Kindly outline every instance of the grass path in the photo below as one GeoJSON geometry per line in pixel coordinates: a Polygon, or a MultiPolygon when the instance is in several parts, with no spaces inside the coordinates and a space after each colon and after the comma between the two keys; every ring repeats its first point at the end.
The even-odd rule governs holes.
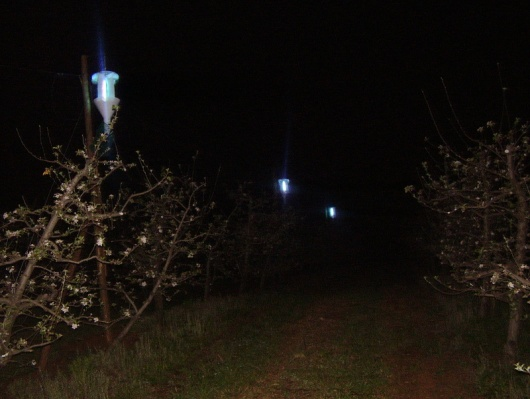
{"type": "MultiPolygon", "coordinates": [[[[439,314],[435,313],[436,305],[433,292],[413,285],[375,284],[346,275],[330,274],[330,276],[317,276],[301,289],[290,289],[244,299],[241,304],[229,301],[235,308],[229,317],[215,308],[228,306],[221,303],[203,304],[206,311],[221,316],[209,333],[208,322],[201,316],[188,323],[189,332],[182,334],[175,330],[176,342],[170,338],[148,338],[138,347],[143,357],[125,353],[119,362],[110,352],[105,363],[80,359],[73,366],[84,376],[96,368],[109,369],[116,378],[109,382],[109,389],[101,394],[90,391],[90,395],[72,395],[79,390],[65,383],[55,397],[48,393],[46,399],[80,398],[85,399],[115,398],[220,399],[319,399],[323,398],[338,399],[354,398],[379,399],[476,399],[470,360],[445,350],[439,314]],[[199,337],[188,333],[198,329],[202,331],[199,337]],[[161,349],[160,355],[153,351],[161,349]]],[[[19,390],[19,398],[41,398],[34,393],[23,396],[19,390]]],[[[179,318],[174,326],[182,324],[179,318]]]]}
{"type": "Polygon", "coordinates": [[[371,324],[375,315],[371,312],[366,312],[370,305],[364,301],[357,301],[350,297],[337,297],[319,299],[301,319],[285,327],[282,332],[284,336],[276,358],[267,368],[262,377],[251,386],[245,387],[238,397],[242,399],[297,398],[361,398],[380,397],[374,393],[384,382],[384,371],[382,362],[371,354],[371,350],[381,343],[362,325],[371,324]]]}
{"type": "Polygon", "coordinates": [[[440,321],[434,313],[433,295],[417,287],[390,286],[375,291],[367,286],[354,288],[348,293],[338,291],[321,297],[309,308],[301,319],[284,327],[282,331],[282,344],[274,361],[270,363],[261,377],[253,384],[243,388],[236,398],[243,399],[321,398],[458,399],[478,399],[470,359],[456,356],[438,345],[440,331],[438,325],[440,321]]]}

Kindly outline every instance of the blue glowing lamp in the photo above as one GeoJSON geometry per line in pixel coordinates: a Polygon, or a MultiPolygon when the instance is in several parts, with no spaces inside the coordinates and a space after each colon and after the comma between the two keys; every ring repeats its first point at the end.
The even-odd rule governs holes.
{"type": "Polygon", "coordinates": [[[336,208],[332,206],[326,208],[326,217],[331,219],[335,219],[337,215],[336,210],[336,208]]]}
{"type": "Polygon", "coordinates": [[[98,96],[94,101],[95,105],[102,116],[105,124],[109,126],[114,111],[114,107],[118,105],[121,99],[115,97],[115,84],[118,80],[120,76],[116,73],[111,71],[101,71],[92,75],[92,83],[97,85],[98,96]]]}
{"type": "Polygon", "coordinates": [[[278,180],[279,189],[282,194],[285,195],[289,192],[289,184],[290,180],[288,179],[283,178],[278,180]]]}

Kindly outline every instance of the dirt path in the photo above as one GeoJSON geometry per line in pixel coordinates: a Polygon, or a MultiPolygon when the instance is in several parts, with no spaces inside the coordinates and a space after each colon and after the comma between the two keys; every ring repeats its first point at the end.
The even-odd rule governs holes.
{"type": "MultiPolygon", "coordinates": [[[[435,315],[429,314],[429,308],[420,304],[426,299],[416,292],[401,286],[384,291],[380,300],[371,311],[363,304],[356,308],[349,298],[341,296],[332,296],[316,301],[303,318],[288,326],[284,331],[285,339],[276,362],[267,370],[256,384],[243,390],[238,399],[328,398],[449,399],[453,398],[480,399],[475,392],[470,360],[445,354],[431,353],[415,341],[424,338],[426,341],[436,339],[436,324],[433,319],[435,315]],[[315,367],[324,352],[328,353],[341,350],[340,336],[344,323],[352,312],[369,312],[385,316],[375,319],[376,327],[390,332],[392,336],[398,337],[398,342],[393,342],[394,348],[379,347],[375,356],[381,356],[381,362],[385,370],[386,387],[379,389],[377,393],[369,395],[354,391],[346,392],[331,392],[328,387],[308,389],[299,379],[293,378],[293,374],[300,373],[301,369],[315,367]]],[[[351,362],[362,362],[363,360],[352,356],[351,362]]]]}
{"type": "Polygon", "coordinates": [[[333,345],[346,313],[351,310],[351,304],[339,297],[333,297],[318,301],[306,314],[303,318],[285,328],[284,332],[285,338],[279,352],[280,355],[275,363],[254,386],[246,388],[238,398],[242,399],[321,398],[321,392],[304,388],[300,383],[291,377],[293,370],[311,366],[322,351],[331,351],[335,349],[333,345]]]}
{"type": "Polygon", "coordinates": [[[440,340],[443,330],[439,326],[442,321],[438,315],[432,313],[432,304],[433,296],[419,289],[411,290],[410,287],[398,286],[389,289],[385,293],[385,298],[382,305],[389,316],[385,321],[386,327],[403,336],[400,348],[385,360],[391,367],[390,382],[386,397],[394,399],[456,399],[460,398],[471,399],[482,399],[477,395],[474,382],[474,372],[472,368],[472,360],[453,351],[443,349],[443,345],[435,345],[430,349],[429,342],[440,340]]]}

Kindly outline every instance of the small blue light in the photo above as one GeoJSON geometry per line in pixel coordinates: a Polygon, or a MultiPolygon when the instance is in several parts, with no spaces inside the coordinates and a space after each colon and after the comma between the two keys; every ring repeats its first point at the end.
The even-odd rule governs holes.
{"type": "Polygon", "coordinates": [[[282,194],[287,194],[289,191],[289,186],[290,180],[288,179],[279,179],[278,181],[279,189],[282,194]]]}
{"type": "Polygon", "coordinates": [[[329,207],[327,208],[326,209],[326,216],[331,219],[335,219],[337,215],[335,207],[329,207]]]}

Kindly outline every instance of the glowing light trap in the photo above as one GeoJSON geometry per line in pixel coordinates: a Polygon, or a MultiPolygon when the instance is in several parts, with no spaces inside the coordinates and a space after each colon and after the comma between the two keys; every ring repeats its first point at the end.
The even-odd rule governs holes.
{"type": "Polygon", "coordinates": [[[115,83],[119,80],[119,76],[117,73],[110,71],[101,71],[92,75],[92,83],[97,85],[98,96],[94,101],[95,104],[103,118],[105,124],[109,126],[115,108],[119,103],[120,99],[115,97],[115,83]]]}
{"type": "Polygon", "coordinates": [[[282,194],[285,195],[289,192],[289,186],[290,180],[288,179],[279,179],[278,182],[279,189],[282,194]]]}
{"type": "Polygon", "coordinates": [[[326,217],[331,219],[335,219],[337,215],[335,207],[331,206],[326,208],[326,217]]]}

